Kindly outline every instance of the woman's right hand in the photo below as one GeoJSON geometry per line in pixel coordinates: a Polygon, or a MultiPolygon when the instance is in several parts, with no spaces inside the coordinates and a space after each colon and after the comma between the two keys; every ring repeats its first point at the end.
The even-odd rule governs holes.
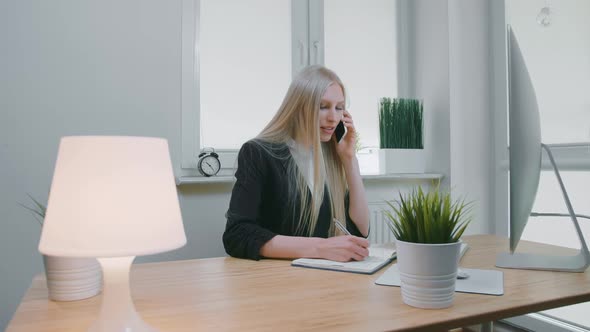
{"type": "Polygon", "coordinates": [[[346,262],[353,260],[359,261],[362,260],[369,255],[368,246],[369,248],[369,242],[367,239],[350,235],[343,236],[338,236],[325,239],[321,242],[317,248],[319,258],[327,259],[335,261],[346,262]]]}

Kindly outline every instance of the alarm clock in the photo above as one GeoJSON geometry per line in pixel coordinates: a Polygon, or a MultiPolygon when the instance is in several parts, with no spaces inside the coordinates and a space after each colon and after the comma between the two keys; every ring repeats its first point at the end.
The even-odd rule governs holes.
{"type": "Polygon", "coordinates": [[[220,171],[221,165],[218,154],[214,150],[213,148],[204,148],[198,156],[199,160],[197,166],[199,172],[203,175],[207,177],[214,176],[220,171]]]}

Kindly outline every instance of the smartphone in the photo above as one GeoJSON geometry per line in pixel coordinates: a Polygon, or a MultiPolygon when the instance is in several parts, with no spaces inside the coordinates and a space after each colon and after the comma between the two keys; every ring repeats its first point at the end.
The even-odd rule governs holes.
{"type": "Polygon", "coordinates": [[[337,143],[340,143],[342,139],[346,136],[347,132],[347,129],[344,124],[343,121],[340,121],[335,130],[335,132],[337,143]]]}

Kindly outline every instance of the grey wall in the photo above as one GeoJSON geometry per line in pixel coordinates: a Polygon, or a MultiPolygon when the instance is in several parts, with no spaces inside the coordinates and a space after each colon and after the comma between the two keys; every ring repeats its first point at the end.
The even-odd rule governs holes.
{"type": "MultiPolygon", "coordinates": [[[[6,325],[34,275],[42,271],[41,258],[36,248],[41,228],[18,203],[27,201],[26,192],[46,201],[60,136],[82,134],[138,135],[166,137],[169,141],[173,162],[178,166],[181,156],[180,108],[181,76],[181,0],[78,1],[74,0],[0,0],[0,295],[0,330],[6,325]]],[[[487,184],[486,149],[492,151],[487,138],[486,120],[488,87],[484,84],[487,58],[485,44],[487,24],[477,20],[485,17],[484,5],[490,0],[467,1],[415,0],[410,3],[412,36],[409,74],[414,76],[409,91],[424,100],[427,108],[426,139],[430,170],[445,173],[447,185],[460,184],[460,193],[475,194],[482,207],[470,233],[484,232],[489,229],[487,184]],[[485,158],[466,167],[462,166],[474,158],[485,158]],[[466,20],[473,10],[477,19],[466,20]],[[449,18],[466,23],[449,23],[449,18]],[[453,56],[467,61],[464,65],[453,56]]],[[[179,195],[188,244],[179,250],[137,260],[181,259],[220,256],[224,254],[220,239],[225,223],[224,215],[229,200],[231,184],[179,186],[179,195]]]]}
{"type": "Polygon", "coordinates": [[[425,146],[428,168],[446,174],[443,185],[448,187],[452,178],[450,170],[450,149],[449,132],[450,128],[449,107],[449,63],[447,1],[414,0],[407,0],[410,19],[408,28],[410,39],[409,45],[410,51],[410,95],[423,100],[425,116],[425,146]]]}
{"type": "Polygon", "coordinates": [[[491,104],[493,91],[492,70],[490,19],[490,2],[499,0],[448,0],[449,40],[449,62],[450,124],[451,188],[457,193],[465,196],[467,200],[473,200],[474,223],[470,227],[468,233],[491,233],[494,229],[494,198],[493,189],[495,181],[493,177],[494,163],[493,135],[494,121],[491,104]]]}
{"type": "MultiPolygon", "coordinates": [[[[10,0],[0,2],[0,262],[0,330],[4,329],[34,275],[42,271],[41,257],[37,250],[40,227],[31,214],[19,206],[19,202],[27,202],[26,192],[46,201],[60,137],[65,135],[92,134],[156,136],[169,139],[173,162],[178,165],[180,160],[181,14],[181,0],[75,1],[10,0]]],[[[225,224],[224,214],[228,203],[231,184],[179,187],[179,195],[188,243],[184,248],[158,256],[138,258],[138,261],[162,259],[181,259],[224,255],[220,238],[225,224]]]]}
{"type": "Polygon", "coordinates": [[[469,201],[474,201],[473,220],[466,233],[472,234],[493,232],[494,208],[493,166],[494,156],[492,133],[494,124],[491,104],[493,89],[491,82],[492,60],[490,45],[491,41],[489,10],[492,0],[475,0],[469,1],[455,0],[441,1],[419,0],[401,0],[406,2],[408,10],[409,54],[408,94],[424,100],[425,118],[425,148],[427,152],[429,167],[446,175],[443,185],[451,189],[455,197],[463,196],[469,201]]]}

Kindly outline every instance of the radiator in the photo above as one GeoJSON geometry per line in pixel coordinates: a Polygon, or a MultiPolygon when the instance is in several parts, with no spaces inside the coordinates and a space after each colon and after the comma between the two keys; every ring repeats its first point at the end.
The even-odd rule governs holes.
{"type": "Polygon", "coordinates": [[[382,211],[391,209],[385,204],[379,203],[369,203],[370,219],[370,231],[368,239],[371,244],[379,244],[383,243],[394,242],[394,237],[389,228],[386,221],[386,217],[382,211]]]}

